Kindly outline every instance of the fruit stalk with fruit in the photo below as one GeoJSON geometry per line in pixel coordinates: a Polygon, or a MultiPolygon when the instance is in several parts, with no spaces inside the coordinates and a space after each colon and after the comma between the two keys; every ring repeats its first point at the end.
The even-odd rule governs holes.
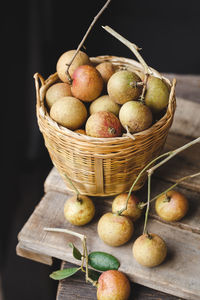
{"type": "MultiPolygon", "coordinates": [[[[57,72],[60,79],[67,84],[71,86],[70,91],[70,95],[66,94],[67,98],[58,100],[50,109],[50,117],[61,125],[73,130],[78,130],[85,124],[86,129],[85,134],[89,136],[101,138],[102,137],[116,137],[122,135],[121,124],[130,138],[131,133],[137,133],[149,128],[152,124],[153,118],[160,114],[168,105],[170,94],[169,89],[166,84],[161,78],[153,76],[152,72],[140,54],[139,49],[136,45],[130,42],[108,26],[103,26],[104,29],[114,36],[129,48],[137,58],[143,67],[144,74],[144,78],[140,78],[137,74],[129,70],[124,70],[116,69],[111,63],[107,62],[101,63],[95,67],[91,65],[90,60],[86,53],[79,51],[96,21],[111,1],[107,1],[105,5],[93,20],[77,49],[65,52],[59,59],[57,63],[57,72]],[[87,114],[85,110],[82,106],[87,103],[91,103],[89,111],[90,115],[87,121],[87,114]],[[108,95],[100,96],[105,85],[107,88],[108,95]],[[67,115],[66,111],[70,112],[70,116],[67,115]]],[[[174,96],[175,79],[171,88],[171,95],[174,96]]]]}
{"type": "Polygon", "coordinates": [[[91,198],[85,195],[81,195],[77,188],[75,186],[67,175],[65,174],[66,179],[68,180],[73,189],[75,193],[73,196],[69,197],[65,203],[64,208],[64,215],[67,221],[74,225],[78,226],[82,226],[90,222],[93,218],[95,214],[95,207],[93,202],[91,198]]]}
{"type": "MultiPolygon", "coordinates": [[[[122,69],[107,61],[94,65],[88,55],[80,50],[96,21],[112,0],[108,0],[92,22],[77,49],[65,52],[57,61],[57,74],[61,82],[55,84],[48,89],[46,95],[46,103],[52,119],[60,125],[81,134],[96,138],[108,138],[121,137],[125,128],[124,135],[134,139],[134,134],[145,130],[151,127],[153,123],[163,116],[166,112],[168,104],[174,96],[176,80],[170,85],[157,73],[158,77],[146,63],[140,54],[137,46],[130,42],[108,26],[102,27],[128,47],[139,61],[143,69],[143,73],[132,72],[128,68],[122,69]],[[107,87],[108,95],[102,95],[107,87]]],[[[149,267],[157,266],[163,262],[167,253],[167,247],[163,239],[156,234],[148,232],[147,226],[150,204],[155,199],[151,199],[151,177],[154,171],[180,152],[200,141],[199,138],[177,149],[163,154],[150,161],[139,173],[128,192],[116,196],[112,205],[112,212],[108,212],[99,218],[97,230],[100,238],[108,245],[114,247],[121,246],[130,240],[133,234],[135,223],[142,215],[142,208],[146,206],[143,234],[134,242],[132,250],[134,258],[142,265],[149,267]],[[146,171],[148,175],[148,182],[147,203],[141,203],[132,193],[136,184],[146,171]]],[[[61,279],[71,276],[80,270],[86,273],[86,282],[88,281],[97,287],[97,299],[127,299],[130,293],[130,285],[127,278],[118,271],[119,264],[113,269],[100,268],[104,273],[99,277],[98,282],[90,277],[89,265],[98,269],[97,261],[104,261],[108,254],[96,253],[88,254],[85,236],[65,229],[47,228],[44,230],[61,232],[75,235],[81,239],[83,248],[82,255],[72,243],[73,254],[76,259],[81,260],[81,267],[68,270],[57,271],[50,276],[55,279],[61,279]],[[119,294],[117,298],[111,292],[115,290],[119,294]]],[[[87,196],[81,194],[68,176],[64,175],[75,191],[75,196],[69,197],[64,206],[64,215],[67,221],[76,226],[82,226],[91,221],[95,213],[95,208],[91,199],[87,196]]],[[[170,209],[170,205],[174,203],[182,208],[183,214],[179,214],[173,217],[172,221],[178,220],[186,214],[188,206],[187,200],[178,196],[171,187],[156,197],[156,210],[161,219],[170,209]]],[[[199,176],[199,172],[180,179],[173,187],[185,179],[199,176]]],[[[115,258],[111,257],[107,260],[107,264],[117,264],[115,258]]]]}
{"type": "Polygon", "coordinates": [[[75,58],[83,45],[94,25],[98,19],[102,14],[104,11],[108,6],[111,1],[112,0],[107,0],[105,4],[94,18],[86,32],[83,38],[77,48],[68,64],[66,64],[67,66],[66,72],[67,78],[70,84],[72,83],[72,79],[70,75],[69,69],[75,58]]]}
{"type": "Polygon", "coordinates": [[[126,300],[129,298],[131,289],[130,288],[130,283],[128,279],[125,274],[118,270],[120,264],[117,258],[110,254],[105,252],[96,251],[92,252],[88,255],[88,251],[87,247],[86,236],[73,231],[67,229],[55,228],[44,228],[45,231],[69,234],[77,237],[81,239],[82,243],[82,253],[71,243],[68,244],[73,250],[73,257],[78,260],[81,260],[81,267],[69,268],[65,269],[56,271],[49,275],[53,280],[61,280],[68,277],[72,276],[79,271],[85,272],[85,280],[90,283],[97,288],[97,299],[102,300],[106,299],[108,300],[117,299],[126,300]],[[90,265],[93,269],[89,269],[90,265]],[[98,271],[102,271],[102,273],[96,272],[98,271]]]}

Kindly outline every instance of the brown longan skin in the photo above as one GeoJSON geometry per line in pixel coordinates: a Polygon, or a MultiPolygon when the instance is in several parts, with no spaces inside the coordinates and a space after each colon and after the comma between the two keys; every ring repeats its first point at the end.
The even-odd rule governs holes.
{"type": "Polygon", "coordinates": [[[64,215],[67,221],[68,221],[72,224],[77,226],[81,226],[85,225],[90,222],[93,218],[95,214],[95,207],[92,201],[88,196],[82,195],[79,196],[78,201],[77,199],[77,195],[75,195],[71,197],[65,202],[64,209],[64,215]]]}
{"type": "Polygon", "coordinates": [[[132,252],[133,250],[133,255],[136,261],[143,266],[148,267],[154,267],[159,265],[163,262],[166,257],[167,253],[167,248],[165,243],[163,239],[159,236],[155,234],[151,233],[149,234],[144,234],[138,237],[135,241],[133,245],[132,252]]]}
{"type": "Polygon", "coordinates": [[[46,95],[46,102],[49,108],[51,108],[54,103],[59,99],[68,96],[72,96],[71,90],[71,86],[67,83],[59,83],[61,82],[54,84],[47,90],[46,95]]]}
{"type": "Polygon", "coordinates": [[[110,270],[103,272],[100,276],[98,280],[97,295],[97,299],[100,300],[128,300],[130,295],[131,290],[130,283],[127,277],[121,272],[117,270],[110,270]]]}
{"type": "Polygon", "coordinates": [[[73,97],[64,97],[59,99],[55,102],[51,108],[50,113],[51,118],[59,124],[72,130],[75,130],[81,127],[85,123],[87,116],[87,112],[86,108],[82,102],[80,100],[73,97]]]}
{"type": "MultiPolygon", "coordinates": [[[[77,50],[70,50],[68,51],[63,53],[58,59],[56,67],[59,78],[64,82],[65,82],[69,83],[68,76],[67,78],[66,71],[68,66],[66,65],[70,63],[72,58],[76,51],[77,50]]],[[[73,74],[74,72],[79,66],[87,64],[91,64],[91,62],[88,56],[85,52],[81,51],[79,51],[69,69],[69,73],[73,80],[73,74]]]]}
{"type": "Polygon", "coordinates": [[[141,87],[139,86],[135,86],[136,82],[140,82],[142,80],[136,74],[130,71],[126,70],[120,70],[112,75],[109,80],[107,86],[107,90],[110,97],[113,101],[119,104],[123,104],[129,101],[138,99],[141,93],[141,87]]]}
{"type": "Polygon", "coordinates": [[[130,240],[134,231],[134,228],[133,223],[129,218],[125,216],[121,216],[110,213],[106,213],[99,220],[97,229],[99,237],[107,244],[114,247],[120,246],[124,244],[130,240]]]}
{"type": "Polygon", "coordinates": [[[171,222],[178,221],[182,219],[187,213],[189,208],[189,204],[187,198],[181,193],[174,190],[172,190],[164,194],[156,199],[155,206],[156,213],[160,216],[160,218],[166,221],[171,222]]]}
{"type": "Polygon", "coordinates": [[[95,113],[94,113],[88,118],[85,126],[86,134],[89,136],[100,138],[107,138],[118,137],[122,135],[122,128],[121,124],[119,120],[113,113],[104,111],[100,111],[95,113]]]}
{"type": "Polygon", "coordinates": [[[120,105],[119,105],[110,99],[109,95],[103,95],[96,99],[92,102],[89,109],[91,115],[92,114],[96,112],[102,111],[106,111],[110,112],[114,114],[118,117],[120,108],[120,105]]]}
{"type": "Polygon", "coordinates": [[[103,62],[101,63],[96,66],[96,68],[100,73],[103,79],[104,83],[104,84],[108,84],[107,83],[110,78],[115,72],[115,66],[110,62],[103,62]]]}
{"type": "Polygon", "coordinates": [[[153,76],[149,76],[147,82],[147,86],[144,100],[146,105],[151,109],[153,113],[158,113],[168,106],[169,99],[169,93],[170,93],[168,88],[164,81],[161,79],[153,76]]]}
{"type": "MultiPolygon", "coordinates": [[[[127,209],[120,215],[124,215],[130,217],[133,222],[134,220],[134,222],[140,218],[142,213],[142,209],[138,208],[139,200],[132,192],[128,201],[128,204],[127,209]]],[[[114,199],[112,205],[112,212],[115,213],[116,213],[121,210],[125,207],[128,195],[128,193],[124,193],[117,195],[114,199]]]]}
{"type": "Polygon", "coordinates": [[[140,132],[149,128],[152,124],[153,118],[151,110],[145,105],[138,101],[127,101],[121,108],[119,114],[119,118],[122,125],[126,130],[126,125],[131,133],[135,133],[140,132]]]}
{"type": "Polygon", "coordinates": [[[78,67],[73,74],[73,80],[71,88],[72,95],[77,98],[85,102],[90,102],[99,97],[103,89],[103,80],[100,73],[98,71],[94,66],[88,65],[85,65],[78,67]]]}

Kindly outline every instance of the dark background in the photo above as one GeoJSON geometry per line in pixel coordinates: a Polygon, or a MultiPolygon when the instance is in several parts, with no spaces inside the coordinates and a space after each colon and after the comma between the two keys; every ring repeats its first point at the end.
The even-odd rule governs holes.
{"type": "MultiPolygon", "coordinates": [[[[93,18],[106,1],[98,1],[28,0],[26,1],[6,1],[1,12],[1,33],[0,37],[1,45],[1,57],[0,66],[2,78],[1,83],[1,132],[3,136],[1,143],[3,150],[1,167],[2,173],[0,219],[0,272],[2,277],[5,300],[15,299],[55,299],[56,283],[48,278],[48,274],[58,266],[60,262],[55,262],[55,266],[48,267],[16,256],[15,249],[17,242],[17,234],[43,195],[43,183],[52,166],[47,151],[44,146],[43,139],[39,131],[35,114],[35,94],[33,76],[35,72],[41,73],[45,78],[55,71],[57,59],[64,52],[77,47],[93,18]]],[[[122,44],[102,29],[100,25],[108,25],[128,39],[143,48],[142,55],[148,64],[161,72],[192,74],[199,74],[200,64],[200,44],[199,40],[200,20],[199,0],[181,1],[175,0],[164,1],[154,0],[150,1],[112,0],[110,5],[95,25],[85,44],[87,55],[92,56],[108,54],[133,58],[133,54],[122,44]]]]}

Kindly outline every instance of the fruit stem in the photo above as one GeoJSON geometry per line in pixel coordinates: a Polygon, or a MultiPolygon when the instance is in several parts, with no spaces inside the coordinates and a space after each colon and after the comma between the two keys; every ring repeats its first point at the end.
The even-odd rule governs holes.
{"type": "MultiPolygon", "coordinates": [[[[188,179],[191,178],[195,177],[200,175],[200,172],[199,172],[183,177],[176,181],[176,183],[171,186],[167,189],[161,193],[157,195],[149,201],[151,202],[155,201],[158,198],[164,194],[165,194],[169,191],[171,190],[183,181],[188,179]]],[[[141,208],[145,207],[148,204],[146,203],[142,203],[138,206],[141,208]]]]}
{"type": "Polygon", "coordinates": [[[167,191],[165,194],[165,198],[163,202],[170,202],[171,198],[171,197],[167,195],[167,191]]]}
{"type": "Polygon", "coordinates": [[[115,134],[116,132],[115,128],[111,127],[110,128],[109,126],[108,131],[110,134],[115,134]]]}
{"type": "Polygon", "coordinates": [[[144,233],[148,234],[147,231],[146,226],[147,228],[148,214],[149,216],[150,201],[151,185],[151,178],[152,172],[149,172],[148,175],[148,194],[147,205],[145,215],[145,219],[144,223],[143,234],[146,234],[144,233]]]}
{"type": "Polygon", "coordinates": [[[139,51],[141,48],[140,48],[136,45],[133,43],[129,41],[114,30],[111,27],[107,26],[102,26],[102,28],[108,32],[116,38],[131,50],[139,61],[143,67],[144,69],[144,73],[147,74],[152,74],[148,66],[140,54],[139,51]]]}
{"type": "Polygon", "coordinates": [[[83,241],[85,236],[81,234],[67,229],[59,228],[50,228],[44,227],[43,229],[44,231],[55,232],[65,233],[75,236],[79,238],[83,241]]]}
{"type": "Polygon", "coordinates": [[[166,156],[170,155],[171,151],[166,153],[165,153],[154,159],[143,168],[138,175],[132,185],[130,189],[129,190],[129,191],[126,201],[125,207],[119,211],[118,212],[119,216],[120,215],[126,210],[128,206],[128,202],[130,197],[133,190],[133,189],[143,173],[155,162],[159,159],[166,156]]]}
{"type": "Polygon", "coordinates": [[[127,125],[125,125],[125,128],[127,132],[126,133],[127,136],[132,139],[135,140],[135,137],[131,134],[127,125]]]}
{"type": "Polygon", "coordinates": [[[80,194],[78,195],[77,196],[77,200],[81,205],[83,202],[83,200],[80,194]]]}
{"type": "MultiPolygon", "coordinates": [[[[136,184],[140,178],[142,174],[146,171],[149,173],[153,174],[153,173],[155,170],[156,169],[165,163],[170,159],[182,151],[199,142],[200,142],[200,137],[198,137],[190,142],[172,151],[167,152],[162,154],[154,159],[143,168],[138,175],[132,185],[129,191],[126,202],[125,207],[119,211],[118,212],[119,216],[120,215],[127,209],[129,199],[131,195],[133,189],[136,184]],[[149,167],[161,158],[164,158],[160,163],[159,163],[150,169],[149,168],[149,167]],[[166,157],[165,159],[164,157],[166,157]]],[[[198,176],[194,174],[193,177],[198,176]]],[[[176,185],[179,183],[175,184],[176,185]]],[[[165,193],[164,191],[163,193],[165,193]]]]}
{"type": "Polygon", "coordinates": [[[86,236],[83,240],[83,255],[85,259],[86,265],[86,274],[85,279],[86,277],[86,282],[88,282],[88,257],[86,249],[87,249],[86,240],[86,236]]]}
{"type": "Polygon", "coordinates": [[[70,84],[72,84],[72,79],[69,73],[69,69],[75,58],[79,51],[83,45],[92,28],[96,22],[103,12],[107,7],[111,1],[112,0],[107,0],[107,1],[98,13],[94,18],[87,30],[85,34],[77,48],[71,60],[67,66],[66,74],[70,84]]]}
{"type": "Polygon", "coordinates": [[[149,240],[151,240],[153,238],[151,234],[147,231],[147,233],[146,233],[149,240]]]}
{"type": "Polygon", "coordinates": [[[93,280],[89,277],[88,270],[88,252],[87,247],[86,236],[84,236],[83,241],[83,250],[85,262],[85,277],[86,283],[88,282],[92,283],[92,285],[97,287],[97,282],[93,280]]]}
{"type": "Polygon", "coordinates": [[[140,97],[140,99],[143,103],[145,94],[148,78],[149,76],[149,74],[146,73],[144,79],[142,93],[140,97]]]}
{"type": "Polygon", "coordinates": [[[70,234],[77,237],[81,239],[82,243],[83,250],[82,261],[80,269],[84,272],[86,273],[86,282],[88,282],[88,281],[94,285],[92,286],[97,286],[97,282],[92,280],[89,276],[88,273],[88,253],[87,249],[86,236],[81,234],[67,229],[59,228],[50,228],[44,227],[43,229],[44,231],[53,232],[65,233],[70,234]],[[86,267],[85,265],[86,270],[85,272],[83,268],[84,264],[84,259],[85,261],[86,267]]]}
{"type": "Polygon", "coordinates": [[[179,153],[193,145],[199,142],[200,142],[200,137],[197,138],[186,144],[181,147],[178,148],[172,151],[171,152],[168,156],[157,164],[147,171],[147,172],[151,172],[153,174],[154,171],[169,160],[179,153]]]}
{"type": "Polygon", "coordinates": [[[73,188],[74,190],[77,195],[77,199],[79,202],[79,199],[80,193],[71,180],[67,175],[66,172],[64,175],[67,179],[73,188]]]}

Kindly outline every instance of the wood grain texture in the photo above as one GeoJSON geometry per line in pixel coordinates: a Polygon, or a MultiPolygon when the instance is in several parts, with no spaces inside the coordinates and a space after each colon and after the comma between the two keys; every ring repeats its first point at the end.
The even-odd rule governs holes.
{"type": "MultiPolygon", "coordinates": [[[[92,285],[85,282],[84,274],[80,272],[74,275],[73,277],[60,281],[58,287],[57,296],[56,300],[73,300],[77,299],[92,300],[96,299],[96,289],[92,285]]],[[[130,299],[139,300],[182,300],[174,296],[145,287],[131,282],[131,292],[130,299]]],[[[65,268],[74,267],[75,265],[69,263],[63,262],[61,269],[65,268]]]]}
{"type": "MultiPolygon", "coordinates": [[[[185,217],[181,221],[169,223],[173,226],[179,227],[192,232],[200,233],[200,221],[199,223],[200,209],[199,201],[200,176],[192,179],[195,181],[188,180],[179,185],[176,189],[182,193],[187,196],[190,206],[189,211],[185,217]]],[[[173,166],[170,165],[170,161],[168,162],[169,168],[164,166],[153,175],[152,179],[151,198],[152,198],[161,193],[172,185],[172,182],[179,178],[178,174],[180,166],[183,167],[182,165],[177,162],[178,157],[175,157],[172,162],[173,166]],[[173,177],[167,174],[174,171],[173,177]],[[175,170],[173,169],[175,165],[175,170]],[[165,176],[167,179],[166,181],[165,176]]],[[[70,191],[66,187],[62,179],[54,167],[47,178],[46,183],[46,192],[51,191],[59,192],[70,195],[70,191]],[[58,185],[53,185],[55,181],[58,185]]],[[[146,185],[140,190],[135,193],[141,201],[146,202],[147,200],[147,187],[146,185]]],[[[154,205],[152,203],[150,213],[152,217],[164,222],[164,221],[159,218],[155,212],[154,205]]],[[[110,196],[112,197],[103,198],[103,200],[111,209],[111,205],[114,198],[114,196],[110,196]]],[[[186,174],[190,174],[190,170],[186,169],[183,173],[186,174]]],[[[199,163],[198,157],[196,162],[199,163]]],[[[196,171],[192,170],[191,173],[196,171]]],[[[196,170],[198,170],[198,166],[196,170]]]]}
{"type": "MultiPolygon", "coordinates": [[[[185,176],[199,172],[200,168],[200,145],[199,143],[191,147],[180,153],[165,164],[154,173],[157,178],[161,178],[166,181],[172,182],[172,183],[185,176]]],[[[175,149],[191,141],[191,138],[184,137],[178,135],[170,134],[166,142],[165,146],[164,151],[170,151],[175,149]]],[[[195,191],[200,193],[200,175],[191,179],[189,179],[181,183],[180,186],[184,186],[184,187],[195,191]]]]}
{"type": "MultiPolygon", "coordinates": [[[[153,202],[151,205],[150,215],[155,219],[156,219],[164,223],[166,223],[176,227],[181,228],[190,232],[192,232],[200,234],[200,224],[199,220],[200,214],[200,204],[199,206],[200,193],[196,191],[190,190],[188,189],[186,184],[186,187],[182,186],[179,186],[175,188],[175,190],[180,192],[187,196],[187,198],[189,202],[189,210],[187,214],[184,218],[179,221],[175,222],[166,222],[162,220],[161,219],[156,213],[155,210],[155,205],[153,202]]],[[[171,183],[154,177],[152,181],[152,193],[151,191],[152,198],[160,193],[170,187],[171,183]]],[[[137,193],[138,197],[147,202],[146,197],[147,192],[146,194],[147,189],[141,191],[137,193]]]]}
{"type": "Polygon", "coordinates": [[[170,132],[187,137],[194,138],[196,138],[200,136],[200,120],[199,116],[200,112],[200,102],[194,102],[178,97],[177,98],[176,105],[177,105],[173,123],[170,132]]]}
{"type": "Polygon", "coordinates": [[[77,263],[72,256],[70,248],[67,243],[71,242],[81,249],[81,241],[77,238],[66,234],[46,232],[42,229],[45,227],[54,227],[67,228],[86,235],[87,237],[89,251],[93,251],[98,250],[110,253],[121,259],[121,264],[120,269],[127,274],[130,279],[136,283],[142,284],[149,287],[187,299],[196,300],[200,298],[200,247],[200,235],[195,233],[189,232],[181,228],[162,223],[152,218],[149,220],[148,227],[149,232],[154,232],[162,236],[168,246],[168,256],[166,261],[160,266],[150,269],[141,266],[133,259],[132,252],[132,245],[134,240],[142,233],[143,223],[143,219],[135,225],[135,233],[131,241],[121,247],[114,248],[104,244],[99,238],[97,234],[97,221],[102,214],[110,209],[110,199],[95,198],[96,212],[96,216],[92,222],[83,227],[76,227],[68,223],[64,218],[63,211],[63,206],[69,195],[50,191],[45,196],[37,207],[32,215],[19,234],[19,241],[30,251],[42,253],[46,256],[52,256],[68,262],[77,263]]]}
{"type": "Polygon", "coordinates": [[[199,75],[195,75],[189,74],[188,75],[167,73],[162,75],[172,80],[174,78],[178,79],[177,80],[176,90],[176,94],[179,98],[180,97],[200,103],[200,93],[199,95],[200,89],[200,77],[199,75]]]}
{"type": "MultiPolygon", "coordinates": [[[[163,223],[155,213],[153,204],[151,206],[150,219],[148,225],[149,230],[161,235],[167,243],[168,249],[167,260],[160,266],[150,269],[139,266],[132,257],[131,249],[133,242],[142,231],[143,219],[136,223],[134,236],[130,242],[121,247],[113,248],[106,245],[98,238],[96,229],[97,221],[102,214],[110,209],[113,197],[99,198],[94,198],[97,212],[94,220],[89,224],[83,227],[75,227],[66,222],[63,215],[63,205],[71,193],[54,167],[45,181],[45,192],[47,193],[23,228],[19,235],[19,248],[27,250],[20,255],[33,259],[29,253],[37,253],[36,260],[46,263],[50,263],[50,258],[54,257],[77,264],[73,258],[67,242],[71,241],[81,250],[81,243],[77,238],[59,233],[47,233],[43,231],[43,227],[53,227],[68,228],[87,235],[89,251],[98,250],[109,252],[121,259],[121,270],[127,274],[130,279],[134,281],[132,285],[132,293],[130,299],[155,300],[172,300],[179,299],[173,295],[192,300],[200,299],[200,226],[199,222],[200,210],[199,200],[200,192],[200,177],[183,182],[177,189],[184,193],[189,200],[190,206],[189,212],[185,218],[175,223],[163,223]],[[147,285],[145,287],[137,284],[147,285]],[[168,292],[170,295],[162,293],[168,292]],[[155,291],[149,288],[157,289],[155,291]]],[[[178,82],[176,90],[177,100],[177,109],[175,115],[174,122],[167,140],[164,151],[175,149],[194,138],[200,136],[200,99],[199,95],[200,87],[200,76],[165,74],[169,78],[177,78],[178,82]]],[[[200,155],[200,145],[195,145],[174,158],[155,172],[152,182],[152,197],[168,187],[179,178],[199,171],[200,167],[199,159],[200,155]]],[[[77,274],[70,279],[61,281],[58,289],[57,300],[72,299],[96,299],[96,291],[93,287],[85,283],[82,275],[77,274]]],[[[142,190],[137,193],[142,200],[146,201],[146,185],[142,190]]],[[[63,266],[69,266],[69,262],[63,266]]]]}
{"type": "Polygon", "coordinates": [[[30,251],[23,245],[24,244],[19,242],[16,248],[16,254],[22,257],[26,257],[28,259],[33,260],[37,262],[43,263],[48,265],[52,265],[53,262],[51,257],[47,255],[45,255],[37,251],[30,251]]]}

